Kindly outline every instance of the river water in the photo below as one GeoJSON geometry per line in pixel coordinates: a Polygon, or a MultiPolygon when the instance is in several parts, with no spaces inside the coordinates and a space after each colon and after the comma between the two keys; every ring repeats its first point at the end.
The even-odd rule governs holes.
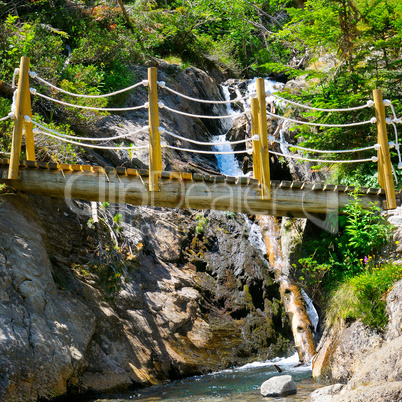
{"type": "Polygon", "coordinates": [[[241,367],[176,381],[166,384],[130,392],[117,396],[112,399],[96,399],[95,402],[112,402],[139,401],[154,402],[159,401],[174,402],[199,401],[210,402],[233,401],[284,401],[288,402],[305,400],[311,392],[320,387],[311,378],[311,367],[295,367],[298,363],[298,356],[296,355],[286,359],[276,359],[262,363],[252,363],[241,367]],[[298,391],[296,395],[279,398],[265,398],[260,393],[260,386],[266,380],[274,376],[290,374],[297,383],[298,391]],[[274,366],[274,363],[282,369],[283,373],[278,373],[274,366]]]}

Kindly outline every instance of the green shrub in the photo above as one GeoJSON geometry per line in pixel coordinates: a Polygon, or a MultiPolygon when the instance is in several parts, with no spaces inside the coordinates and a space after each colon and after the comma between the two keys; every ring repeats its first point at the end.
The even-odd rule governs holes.
{"type": "Polygon", "coordinates": [[[377,265],[373,268],[354,277],[348,279],[337,288],[331,295],[326,312],[326,322],[327,326],[337,323],[341,320],[352,319],[361,319],[363,323],[375,328],[383,329],[387,323],[385,294],[391,289],[393,284],[402,278],[402,266],[390,263],[381,265],[377,265]]]}
{"type": "Polygon", "coordinates": [[[338,219],[338,232],[334,234],[330,232],[319,233],[315,238],[311,239],[304,244],[304,257],[299,259],[299,267],[300,273],[299,277],[306,288],[314,293],[322,286],[327,290],[333,289],[339,283],[364,271],[366,266],[362,262],[365,257],[376,255],[382,246],[386,244],[391,235],[392,227],[380,213],[380,209],[373,204],[369,209],[364,209],[356,191],[351,201],[344,209],[345,215],[340,215],[338,219]]]}

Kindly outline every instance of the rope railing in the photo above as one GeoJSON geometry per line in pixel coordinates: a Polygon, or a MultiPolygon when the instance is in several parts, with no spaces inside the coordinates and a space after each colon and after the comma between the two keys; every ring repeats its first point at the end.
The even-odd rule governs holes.
{"type": "Polygon", "coordinates": [[[247,110],[245,112],[233,114],[233,115],[214,116],[204,115],[199,115],[183,112],[169,107],[164,104],[164,103],[160,101],[159,100],[158,105],[161,110],[163,108],[173,113],[178,114],[189,117],[197,118],[218,119],[225,119],[229,118],[234,119],[241,116],[248,114],[251,111],[247,110]]]}
{"type": "Polygon", "coordinates": [[[65,106],[83,109],[89,110],[102,111],[132,111],[137,110],[148,107],[148,104],[146,103],[143,105],[133,107],[119,108],[100,108],[88,106],[78,105],[66,102],[53,98],[47,96],[39,92],[34,88],[30,88],[30,93],[33,95],[37,95],[45,99],[65,106]]]}
{"type": "Polygon", "coordinates": [[[271,143],[276,143],[291,148],[295,148],[304,151],[316,153],[332,154],[349,153],[364,151],[372,149],[379,150],[380,148],[380,144],[377,144],[370,146],[360,148],[344,150],[320,150],[309,148],[299,146],[290,144],[285,141],[280,141],[276,140],[274,136],[269,136],[267,140],[271,143]]]}
{"type": "Polygon", "coordinates": [[[205,142],[193,140],[189,138],[183,137],[172,132],[162,127],[159,127],[159,130],[160,134],[168,134],[168,135],[178,139],[199,145],[206,146],[227,145],[233,145],[246,143],[255,140],[255,141],[259,140],[259,136],[255,135],[251,138],[247,138],[243,140],[220,142],[205,142]]]}
{"type": "Polygon", "coordinates": [[[246,154],[252,154],[252,149],[247,150],[229,151],[213,151],[199,150],[179,147],[170,145],[171,144],[164,143],[160,145],[163,147],[168,148],[180,151],[187,152],[203,154],[209,154],[214,155],[218,154],[223,155],[248,153],[246,154]]]}
{"type": "Polygon", "coordinates": [[[4,117],[2,118],[0,118],[0,121],[4,121],[11,118],[11,115],[10,117],[11,113],[10,112],[10,114],[4,117]]]}
{"type": "Polygon", "coordinates": [[[367,121],[343,124],[337,124],[315,123],[303,121],[302,121],[278,115],[267,110],[266,113],[270,116],[278,119],[285,120],[298,124],[313,126],[322,127],[351,127],[363,125],[368,124],[374,124],[377,122],[376,117],[374,117],[367,121]]]}
{"type": "Polygon", "coordinates": [[[374,101],[370,100],[364,105],[348,108],[320,108],[314,107],[296,102],[290,100],[279,96],[267,90],[266,95],[275,97],[277,99],[283,102],[307,109],[315,111],[332,112],[343,112],[354,111],[372,107],[373,105],[374,107],[374,101]]]}
{"type": "Polygon", "coordinates": [[[392,124],[395,134],[395,143],[393,144],[395,147],[397,152],[398,158],[398,169],[402,169],[402,163],[400,150],[400,146],[398,136],[398,131],[396,125],[394,121],[388,118],[386,119],[387,123],[388,124],[392,124]]]}
{"type": "Polygon", "coordinates": [[[26,122],[31,122],[37,126],[43,129],[65,138],[68,138],[79,141],[86,141],[103,142],[126,138],[132,135],[138,134],[142,131],[150,129],[149,128],[149,126],[145,126],[135,131],[111,137],[79,137],[71,135],[63,134],[49,128],[33,120],[28,121],[26,122]]]}
{"type": "Polygon", "coordinates": [[[164,81],[158,81],[158,86],[176,95],[185,99],[201,103],[212,104],[225,104],[234,103],[251,98],[257,94],[255,92],[251,93],[250,94],[243,97],[239,97],[235,99],[231,100],[218,101],[210,100],[206,100],[198,98],[191,97],[180,92],[176,91],[169,87],[168,87],[164,81]]]}
{"type": "Polygon", "coordinates": [[[29,73],[30,77],[35,79],[52,88],[58,91],[71,96],[78,97],[94,99],[110,97],[118,94],[123,93],[136,88],[140,86],[147,86],[149,81],[144,80],[133,85],[110,93],[97,95],[92,95],[73,93],[65,90],[52,84],[39,76],[36,72],[30,71],[29,73]]]}
{"type": "Polygon", "coordinates": [[[392,103],[392,101],[386,99],[386,100],[382,101],[384,102],[384,106],[389,106],[391,109],[393,115],[393,119],[390,119],[395,123],[401,123],[402,121],[401,119],[396,116],[395,108],[394,107],[392,103]]]}
{"type": "Polygon", "coordinates": [[[109,146],[105,146],[90,144],[83,143],[76,141],[70,140],[66,138],[54,134],[47,131],[38,129],[34,129],[34,133],[37,134],[42,134],[59,140],[65,142],[72,144],[78,145],[84,147],[97,149],[118,150],[129,150],[144,149],[148,149],[149,147],[148,145],[144,146],[129,146],[131,147],[121,146],[113,147],[109,146]]]}
{"type": "Polygon", "coordinates": [[[311,162],[322,163],[353,163],[374,162],[378,162],[378,158],[377,156],[373,156],[370,158],[365,159],[347,160],[333,160],[315,159],[307,158],[295,155],[287,155],[277,152],[270,150],[270,153],[274,154],[278,156],[299,160],[311,162]]]}

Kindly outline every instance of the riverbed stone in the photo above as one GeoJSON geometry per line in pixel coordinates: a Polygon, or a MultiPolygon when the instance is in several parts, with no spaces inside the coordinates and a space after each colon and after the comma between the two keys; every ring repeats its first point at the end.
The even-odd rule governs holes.
{"type": "Polygon", "coordinates": [[[306,402],[333,402],[334,400],[334,396],[339,394],[345,386],[344,384],[334,384],[329,386],[328,386],[318,389],[311,393],[306,402]]]}
{"type": "Polygon", "coordinates": [[[286,375],[282,376],[276,376],[269,379],[264,382],[261,386],[261,394],[265,397],[279,397],[296,394],[297,392],[297,387],[291,375],[286,375]]]}

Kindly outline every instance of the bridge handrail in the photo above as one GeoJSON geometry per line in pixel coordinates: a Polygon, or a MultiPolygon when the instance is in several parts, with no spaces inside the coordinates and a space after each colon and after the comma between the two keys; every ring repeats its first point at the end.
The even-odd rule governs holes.
{"type": "Polygon", "coordinates": [[[68,138],[75,140],[86,141],[109,141],[122,138],[127,138],[128,136],[136,134],[144,130],[148,130],[150,126],[144,126],[137,130],[124,134],[111,137],[81,137],[64,134],[51,129],[43,125],[42,125],[38,122],[29,118],[29,116],[25,116],[25,121],[30,122],[41,128],[61,137],[68,138]]]}
{"type": "Polygon", "coordinates": [[[160,145],[163,147],[168,148],[180,151],[187,152],[205,154],[209,154],[214,155],[218,154],[222,155],[229,154],[241,154],[243,153],[252,154],[252,149],[247,150],[229,151],[217,151],[215,150],[211,151],[194,149],[184,148],[179,147],[170,145],[171,144],[164,143],[160,145]]]}
{"type": "Polygon", "coordinates": [[[313,126],[326,127],[350,127],[368,124],[375,124],[377,121],[376,117],[374,117],[367,121],[357,122],[353,123],[339,124],[335,124],[317,123],[307,122],[294,119],[283,116],[270,112],[267,110],[266,112],[269,116],[289,121],[294,123],[313,126]]]}
{"type": "Polygon", "coordinates": [[[56,138],[61,141],[73,144],[82,146],[83,147],[99,149],[118,150],[125,150],[144,149],[148,149],[149,147],[148,145],[140,146],[136,146],[124,147],[122,146],[118,147],[104,146],[84,143],[67,139],[46,131],[38,129],[34,129],[34,132],[55,138],[56,138]]]}
{"type": "Polygon", "coordinates": [[[256,140],[260,139],[258,135],[256,135],[251,138],[247,138],[243,140],[232,141],[218,142],[205,142],[193,140],[189,138],[183,137],[172,132],[162,127],[159,127],[159,131],[161,135],[165,133],[171,136],[181,140],[199,145],[205,146],[224,145],[233,145],[245,143],[255,140],[256,140]]]}
{"type": "Polygon", "coordinates": [[[35,79],[56,90],[71,96],[78,97],[95,99],[98,98],[104,98],[116,95],[136,88],[142,85],[147,87],[148,83],[148,80],[144,80],[133,85],[110,93],[97,95],[78,94],[67,91],[50,83],[50,82],[40,77],[36,72],[30,71],[29,73],[30,77],[35,79]]]}
{"type": "Polygon", "coordinates": [[[89,110],[102,111],[131,111],[140,109],[148,107],[146,102],[144,105],[142,105],[133,107],[119,108],[100,108],[88,106],[78,105],[66,102],[53,98],[47,96],[39,92],[34,88],[30,88],[30,93],[33,95],[37,95],[43,98],[56,103],[66,106],[89,110]]]}
{"type": "Polygon", "coordinates": [[[323,163],[357,163],[370,162],[368,161],[374,162],[378,162],[378,158],[377,156],[373,156],[370,158],[365,159],[347,160],[332,160],[314,159],[302,157],[294,155],[285,155],[285,154],[270,150],[270,153],[283,157],[288,158],[299,160],[314,162],[323,163]]]}
{"type": "Polygon", "coordinates": [[[250,109],[243,112],[231,115],[215,116],[203,115],[199,115],[183,112],[169,107],[164,104],[164,103],[160,101],[159,100],[158,105],[161,110],[163,108],[173,113],[182,115],[190,117],[198,118],[219,119],[224,119],[229,118],[234,119],[236,118],[247,114],[250,113],[250,109]]]}
{"type": "Polygon", "coordinates": [[[364,105],[354,107],[346,108],[332,108],[334,109],[328,108],[320,108],[314,107],[296,102],[279,96],[274,93],[268,91],[265,93],[269,96],[272,96],[281,101],[297,106],[307,109],[318,111],[329,112],[343,112],[359,110],[366,108],[370,108],[370,107],[374,106],[374,101],[370,100],[364,105]]]}
{"type": "Polygon", "coordinates": [[[350,153],[368,150],[372,149],[379,150],[381,146],[377,143],[373,145],[365,147],[353,149],[345,150],[320,150],[303,147],[296,145],[289,144],[288,142],[284,141],[279,141],[273,136],[269,136],[268,139],[269,142],[272,143],[274,142],[281,145],[284,145],[290,148],[294,148],[310,152],[329,154],[350,153]]]}
{"type": "Polygon", "coordinates": [[[198,98],[191,97],[180,92],[176,91],[169,87],[168,87],[164,81],[158,81],[158,85],[162,88],[182,98],[201,103],[212,104],[225,104],[234,103],[254,97],[256,94],[256,92],[250,93],[250,94],[243,97],[239,97],[235,99],[231,100],[218,101],[210,100],[206,100],[198,98]]]}

